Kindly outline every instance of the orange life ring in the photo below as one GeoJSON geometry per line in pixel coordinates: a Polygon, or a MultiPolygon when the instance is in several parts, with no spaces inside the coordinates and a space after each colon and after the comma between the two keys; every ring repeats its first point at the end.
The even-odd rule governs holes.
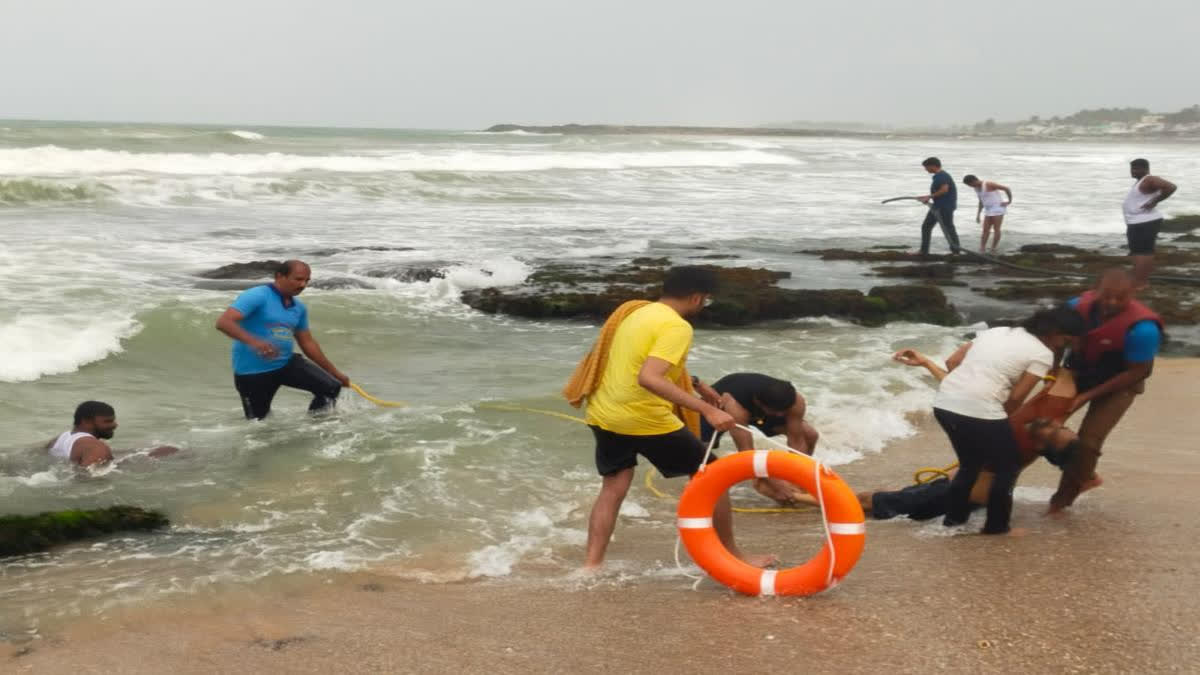
{"type": "Polygon", "coordinates": [[[850,488],[836,473],[804,455],[780,451],[755,450],[736,453],[717,460],[692,477],[680,499],[677,512],[680,536],[693,560],[712,577],[734,590],[749,595],[811,595],[836,585],[857,563],[865,544],[865,519],[860,503],[850,488]],[[712,516],[716,502],[731,486],[748,479],[767,476],[783,479],[796,484],[822,500],[828,535],[824,548],[803,565],[784,570],[764,570],[750,565],[732,555],[721,542],[713,526],[712,516]]]}

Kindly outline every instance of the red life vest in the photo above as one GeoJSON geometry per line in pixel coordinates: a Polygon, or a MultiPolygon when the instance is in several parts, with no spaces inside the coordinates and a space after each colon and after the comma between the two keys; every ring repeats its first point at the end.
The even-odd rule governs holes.
{"type": "MultiPolygon", "coordinates": [[[[1138,321],[1153,320],[1158,324],[1160,331],[1164,330],[1160,316],[1138,301],[1132,300],[1121,313],[1104,321],[1084,336],[1081,354],[1086,365],[1091,366],[1099,364],[1105,355],[1115,352],[1123,357],[1124,344],[1129,331],[1138,321]]],[[[1097,297],[1095,291],[1087,291],[1080,296],[1076,309],[1086,321],[1091,321],[1093,308],[1097,297]]]]}

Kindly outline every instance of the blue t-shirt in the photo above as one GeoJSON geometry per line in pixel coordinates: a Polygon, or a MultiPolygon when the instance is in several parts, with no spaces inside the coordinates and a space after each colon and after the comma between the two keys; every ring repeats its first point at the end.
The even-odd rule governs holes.
{"type": "MultiPolygon", "coordinates": [[[[1144,363],[1154,360],[1161,346],[1162,334],[1157,322],[1147,319],[1133,324],[1127,333],[1123,348],[1124,360],[1129,363],[1144,363]]],[[[1078,296],[1068,301],[1067,305],[1072,308],[1076,308],[1080,300],[1078,296]]]]}
{"type": "Polygon", "coordinates": [[[951,176],[945,170],[940,170],[933,175],[932,182],[930,189],[931,193],[935,192],[943,185],[948,185],[949,189],[946,193],[934,199],[933,204],[937,207],[943,209],[952,210],[956,209],[957,203],[957,193],[956,186],[951,176]]]}
{"type": "Polygon", "coordinates": [[[233,370],[235,375],[248,375],[269,372],[282,368],[291,359],[294,349],[294,332],[309,330],[306,306],[293,296],[290,306],[284,306],[284,298],[271,284],[245,290],[230,306],[244,315],[238,325],[255,337],[273,342],[278,352],[274,358],[268,359],[261,356],[247,344],[235,340],[232,351],[233,370]]]}

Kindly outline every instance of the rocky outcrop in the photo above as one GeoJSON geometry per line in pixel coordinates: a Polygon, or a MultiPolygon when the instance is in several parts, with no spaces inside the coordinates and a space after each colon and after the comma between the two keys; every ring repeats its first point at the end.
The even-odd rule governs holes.
{"type": "Polygon", "coordinates": [[[35,515],[14,515],[0,516],[0,557],[19,555],[45,550],[55,545],[119,532],[156,530],[165,527],[170,523],[162,513],[131,506],[114,506],[104,509],[46,512],[35,515]]]}
{"type": "MultiPolygon", "coordinates": [[[[955,326],[961,319],[940,290],[931,286],[882,286],[871,289],[867,294],[851,289],[814,290],[781,288],[776,284],[790,273],[750,267],[713,267],[720,281],[720,289],[711,305],[703,310],[692,322],[701,326],[742,326],[765,321],[824,316],[841,318],[867,325],[880,325],[889,321],[904,320],[955,326]]],[[[669,259],[640,258],[614,269],[606,270],[588,266],[549,265],[537,271],[521,286],[472,290],[463,293],[463,302],[483,312],[539,319],[579,319],[602,320],[624,301],[640,298],[652,299],[657,296],[669,259]]]]}

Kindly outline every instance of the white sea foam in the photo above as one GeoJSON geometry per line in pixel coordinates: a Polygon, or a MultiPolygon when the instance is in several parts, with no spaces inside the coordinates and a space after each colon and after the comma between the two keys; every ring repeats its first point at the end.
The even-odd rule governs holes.
{"type": "Polygon", "coordinates": [[[494,153],[465,150],[436,154],[413,151],[380,156],[366,155],[299,155],[279,153],[241,154],[217,153],[138,153],[100,149],[74,150],[53,146],[40,146],[35,148],[0,149],[0,176],[90,176],[141,172],[170,175],[229,175],[286,174],[304,171],[325,171],[339,173],[426,172],[518,172],[563,169],[586,170],[617,170],[633,168],[680,167],[733,167],[753,165],[796,165],[799,160],[783,155],[754,150],[724,151],[687,150],[662,152],[578,152],[494,153]]]}
{"type": "Polygon", "coordinates": [[[229,135],[245,140],[254,141],[264,140],[266,137],[262,134],[255,132],[243,130],[234,130],[229,132],[229,135]]]}
{"type": "Polygon", "coordinates": [[[142,327],[132,316],[103,317],[67,314],[61,315],[30,314],[17,316],[14,320],[0,325],[0,342],[5,348],[0,354],[0,381],[14,382],[31,381],[47,375],[54,375],[74,372],[81,366],[103,359],[122,350],[121,341],[135,335],[142,327]]]}

